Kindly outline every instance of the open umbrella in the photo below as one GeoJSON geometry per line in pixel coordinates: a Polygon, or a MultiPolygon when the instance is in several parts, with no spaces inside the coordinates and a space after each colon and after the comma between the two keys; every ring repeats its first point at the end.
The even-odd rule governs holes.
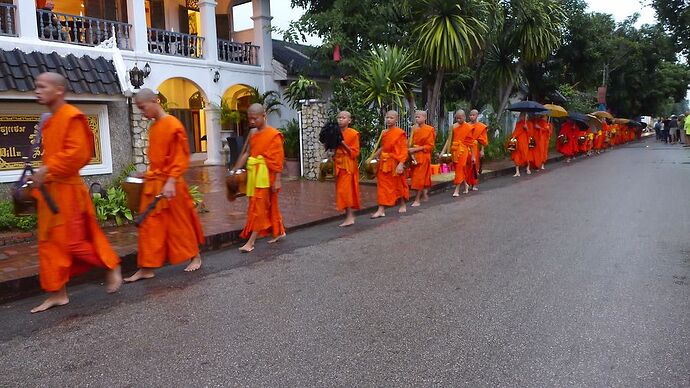
{"type": "Polygon", "coordinates": [[[603,129],[603,127],[601,121],[596,116],[589,114],[590,115],[586,115],[588,119],[587,123],[590,128],[596,131],[599,131],[603,129]]]}
{"type": "Polygon", "coordinates": [[[600,118],[613,119],[614,117],[609,113],[605,111],[597,111],[590,114],[594,116],[600,118]]]}
{"type": "Polygon", "coordinates": [[[544,106],[549,112],[549,116],[556,118],[566,117],[568,116],[568,112],[562,107],[558,105],[550,104],[545,104],[544,106]]]}
{"type": "Polygon", "coordinates": [[[507,110],[520,112],[535,113],[541,113],[548,110],[541,104],[534,101],[521,101],[508,106],[507,110]]]}
{"type": "Polygon", "coordinates": [[[618,118],[614,118],[613,121],[614,124],[627,124],[631,121],[628,119],[618,118]]]}

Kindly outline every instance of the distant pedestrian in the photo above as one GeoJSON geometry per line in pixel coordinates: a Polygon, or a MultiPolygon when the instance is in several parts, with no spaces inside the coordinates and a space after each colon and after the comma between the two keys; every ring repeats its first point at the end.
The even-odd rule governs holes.
{"type": "Polygon", "coordinates": [[[673,144],[679,141],[680,129],[676,115],[672,115],[670,120],[669,123],[669,139],[670,139],[672,144],[673,144]]]}
{"type": "Polygon", "coordinates": [[[663,141],[667,144],[669,143],[669,131],[670,119],[664,119],[662,122],[662,137],[663,141]]]}
{"type": "Polygon", "coordinates": [[[690,112],[688,112],[685,117],[684,119],[684,123],[683,125],[685,130],[686,136],[686,140],[688,145],[690,145],[690,112]]]}
{"type": "Polygon", "coordinates": [[[654,123],[654,128],[656,136],[656,139],[657,141],[661,140],[662,129],[662,125],[661,118],[658,118],[655,124],[654,123]]]}

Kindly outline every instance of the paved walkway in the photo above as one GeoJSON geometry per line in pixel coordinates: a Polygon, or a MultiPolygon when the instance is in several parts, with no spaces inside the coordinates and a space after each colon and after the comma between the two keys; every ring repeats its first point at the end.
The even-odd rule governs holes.
{"type": "MultiPolygon", "coordinates": [[[[243,197],[231,203],[226,200],[224,182],[225,169],[221,166],[192,167],[185,176],[190,185],[197,185],[204,196],[205,207],[210,211],[199,214],[207,239],[203,250],[218,249],[239,241],[239,233],[244,226],[246,216],[247,198],[243,197]]],[[[322,183],[299,180],[288,180],[284,183],[280,198],[281,211],[287,230],[311,225],[340,216],[335,207],[335,191],[333,182],[322,183]]],[[[38,262],[37,241],[0,246],[0,301],[21,289],[37,288],[38,262]]],[[[116,251],[123,259],[124,266],[132,268],[137,249],[137,232],[133,225],[116,228],[106,228],[105,232],[116,251]]],[[[361,199],[363,211],[376,206],[376,189],[375,182],[362,182],[361,187],[361,199]]],[[[513,166],[510,159],[485,163],[482,177],[486,179],[504,173],[513,166]]],[[[453,178],[453,173],[433,176],[435,189],[441,189],[449,184],[453,178]]],[[[560,156],[553,154],[550,160],[556,160],[560,156]]]]}

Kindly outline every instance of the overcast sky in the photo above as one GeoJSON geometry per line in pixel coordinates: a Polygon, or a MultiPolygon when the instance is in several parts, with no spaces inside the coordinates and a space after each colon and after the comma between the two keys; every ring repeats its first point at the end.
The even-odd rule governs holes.
{"type": "MultiPolygon", "coordinates": [[[[621,21],[636,12],[640,13],[639,25],[647,23],[651,24],[656,21],[655,13],[651,7],[643,5],[640,0],[587,0],[591,11],[606,13],[612,14],[617,21],[621,21]]],[[[283,29],[287,28],[290,22],[299,18],[305,12],[301,9],[294,9],[290,7],[290,0],[271,0],[271,12],[273,16],[272,24],[276,27],[283,29]]],[[[236,8],[236,15],[235,20],[239,25],[235,27],[239,30],[246,28],[251,28],[252,22],[250,18],[251,14],[251,3],[236,8]]],[[[310,37],[308,43],[313,44],[319,44],[321,40],[317,37],[310,37]]],[[[281,39],[282,37],[277,35],[273,38],[281,39]]]]}

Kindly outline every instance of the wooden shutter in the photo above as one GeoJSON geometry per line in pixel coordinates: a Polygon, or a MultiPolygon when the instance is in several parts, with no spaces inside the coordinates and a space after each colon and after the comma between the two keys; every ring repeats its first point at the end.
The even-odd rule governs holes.
{"type": "Polygon", "coordinates": [[[104,19],[103,0],[87,0],[84,2],[85,10],[85,16],[102,19],[104,19]]]}
{"type": "Polygon", "coordinates": [[[230,40],[230,29],[229,16],[226,14],[217,14],[216,17],[217,37],[221,39],[230,40]]]}
{"type": "Polygon", "coordinates": [[[151,23],[151,27],[154,28],[166,30],[165,19],[165,15],[164,0],[150,0],[151,23]]]}
{"type": "Polygon", "coordinates": [[[178,10],[179,16],[179,32],[187,34],[189,33],[189,17],[187,8],[180,5],[178,10]]]}

